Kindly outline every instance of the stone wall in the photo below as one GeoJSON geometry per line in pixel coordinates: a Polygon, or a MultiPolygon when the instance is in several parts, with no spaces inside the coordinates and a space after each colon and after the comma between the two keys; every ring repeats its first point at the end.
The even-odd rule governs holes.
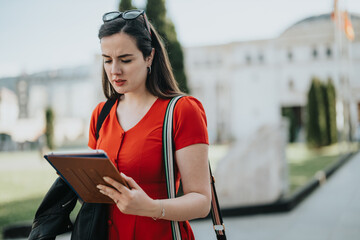
{"type": "Polygon", "coordinates": [[[285,152],[287,139],[287,124],[284,120],[281,126],[265,125],[259,128],[247,141],[237,142],[230,149],[228,154],[219,162],[215,173],[216,187],[221,207],[236,207],[260,204],[271,203],[279,199],[288,189],[288,170],[285,152]]]}

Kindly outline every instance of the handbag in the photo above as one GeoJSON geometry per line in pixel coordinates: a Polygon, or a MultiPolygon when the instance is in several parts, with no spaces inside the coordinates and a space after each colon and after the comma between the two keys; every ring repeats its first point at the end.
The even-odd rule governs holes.
{"type": "MultiPolygon", "coordinates": [[[[168,198],[175,198],[176,196],[175,178],[174,159],[173,140],[172,136],[173,116],[174,109],[177,102],[184,95],[180,95],[171,99],[168,104],[165,115],[163,126],[163,134],[162,136],[164,161],[167,185],[168,198]]],[[[212,199],[211,202],[211,211],[210,211],[213,223],[213,227],[218,240],[226,240],[225,230],[225,226],[223,222],[215,187],[215,179],[212,174],[210,164],[209,164],[212,199]]],[[[116,101],[115,99],[109,99],[105,104],[99,114],[96,127],[96,139],[98,139],[100,130],[103,123],[116,101]]],[[[171,221],[173,240],[181,240],[181,235],[178,221],[171,221]]]]}
{"type": "MultiPolygon", "coordinates": [[[[165,115],[163,126],[163,149],[164,161],[166,177],[168,198],[175,198],[176,196],[175,178],[174,159],[174,150],[173,146],[174,144],[172,132],[173,132],[173,114],[175,106],[178,100],[183,96],[182,95],[172,98],[168,104],[165,115]]],[[[225,230],[219,205],[215,187],[215,179],[212,174],[210,165],[209,163],[211,186],[212,197],[211,204],[211,215],[213,223],[214,230],[216,234],[218,240],[226,240],[225,230]]],[[[182,240],[178,221],[171,221],[173,240],[182,240]]]]}

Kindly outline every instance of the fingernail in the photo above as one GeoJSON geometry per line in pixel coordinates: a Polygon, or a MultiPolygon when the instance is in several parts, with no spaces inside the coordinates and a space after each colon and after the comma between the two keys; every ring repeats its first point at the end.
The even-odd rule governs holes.
{"type": "Polygon", "coordinates": [[[126,177],[126,175],[122,172],[121,171],[121,176],[126,177]]]}
{"type": "Polygon", "coordinates": [[[99,189],[103,188],[99,185],[95,186],[99,189]]]}
{"type": "Polygon", "coordinates": [[[107,177],[103,177],[104,180],[107,181],[110,179],[107,177]]]}

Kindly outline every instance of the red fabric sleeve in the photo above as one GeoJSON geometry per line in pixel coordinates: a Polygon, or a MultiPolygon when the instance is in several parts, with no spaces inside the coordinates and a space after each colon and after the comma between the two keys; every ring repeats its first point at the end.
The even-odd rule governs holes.
{"type": "Polygon", "coordinates": [[[175,150],[178,150],[187,146],[200,143],[209,144],[207,128],[207,122],[206,118],[205,111],[200,101],[193,97],[187,96],[181,98],[177,103],[175,107],[174,114],[174,127],[173,125],[174,132],[175,150]]]}
{"type": "Polygon", "coordinates": [[[96,135],[96,126],[98,117],[105,103],[106,102],[100,102],[93,111],[91,116],[89,132],[89,137],[88,146],[92,149],[96,149],[96,142],[97,144],[96,135]]]}

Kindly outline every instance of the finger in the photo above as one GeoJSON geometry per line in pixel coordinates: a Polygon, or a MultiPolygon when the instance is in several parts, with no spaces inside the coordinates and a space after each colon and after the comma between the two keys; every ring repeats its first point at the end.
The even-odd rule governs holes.
{"type": "Polygon", "coordinates": [[[128,184],[130,188],[141,189],[141,188],[136,182],[133,178],[127,176],[123,173],[121,173],[121,176],[125,179],[128,184]]]}
{"type": "Polygon", "coordinates": [[[101,193],[113,199],[113,200],[118,199],[121,197],[121,192],[120,192],[115,189],[111,187],[109,187],[102,185],[97,185],[97,187],[101,193]]]}
{"type": "Polygon", "coordinates": [[[110,184],[111,185],[120,192],[123,192],[124,190],[124,185],[120,183],[109,177],[103,177],[104,181],[110,184]]]}
{"type": "Polygon", "coordinates": [[[116,205],[121,201],[113,195],[109,194],[106,192],[102,190],[100,190],[100,193],[105,194],[103,195],[107,196],[113,200],[116,205]]]}

